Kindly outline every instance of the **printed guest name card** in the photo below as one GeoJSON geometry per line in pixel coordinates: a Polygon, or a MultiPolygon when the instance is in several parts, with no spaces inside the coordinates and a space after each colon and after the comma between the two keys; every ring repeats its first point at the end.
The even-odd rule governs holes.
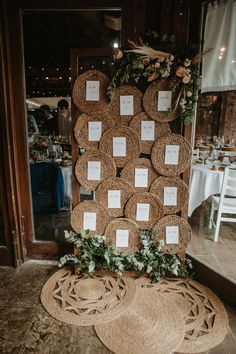
{"type": "Polygon", "coordinates": [[[129,230],[119,229],[117,229],[116,232],[116,247],[128,247],[129,243],[129,230]]]}
{"type": "Polygon", "coordinates": [[[133,97],[132,95],[128,95],[124,96],[120,96],[120,114],[121,116],[126,115],[132,115],[134,114],[134,110],[133,97]]]}
{"type": "Polygon", "coordinates": [[[102,133],[102,122],[88,122],[88,141],[100,141],[102,133]]]}
{"type": "Polygon", "coordinates": [[[114,137],[113,140],[113,156],[116,157],[125,157],[126,155],[126,138],[124,137],[114,137]]]}
{"type": "Polygon", "coordinates": [[[92,231],[95,231],[96,229],[96,213],[84,212],[83,217],[83,229],[88,230],[88,229],[92,231]]]}
{"type": "Polygon", "coordinates": [[[151,204],[143,203],[137,203],[136,216],[136,220],[139,221],[149,221],[150,205],[151,204]]]}
{"type": "Polygon", "coordinates": [[[166,226],[166,244],[178,244],[179,242],[179,227],[177,226],[166,226]]]}
{"type": "Polygon", "coordinates": [[[172,91],[158,91],[158,106],[157,110],[160,111],[166,111],[171,110],[172,98],[172,91]]]}
{"type": "Polygon", "coordinates": [[[164,205],[167,206],[176,206],[177,204],[177,187],[164,187],[164,205]]]}
{"type": "Polygon", "coordinates": [[[144,141],[154,141],[155,139],[155,122],[153,121],[141,121],[141,140],[144,141]]]}
{"type": "Polygon", "coordinates": [[[121,208],[121,191],[119,190],[108,190],[108,208],[121,208]]]}
{"type": "Polygon", "coordinates": [[[101,162],[97,161],[88,161],[87,166],[87,179],[89,180],[100,181],[101,177],[101,162]]]}
{"type": "Polygon", "coordinates": [[[135,187],[148,187],[148,169],[144,168],[135,168],[135,187]]]}
{"type": "Polygon", "coordinates": [[[167,164],[173,165],[177,165],[179,160],[179,145],[166,145],[165,150],[165,159],[164,163],[167,164]]]}
{"type": "Polygon", "coordinates": [[[86,101],[99,101],[99,94],[100,82],[98,81],[86,81],[86,101]]]}

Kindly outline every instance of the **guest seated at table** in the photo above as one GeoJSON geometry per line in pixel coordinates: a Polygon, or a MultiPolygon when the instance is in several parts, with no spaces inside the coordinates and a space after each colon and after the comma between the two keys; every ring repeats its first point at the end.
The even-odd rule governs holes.
{"type": "Polygon", "coordinates": [[[34,134],[38,134],[39,132],[39,131],[35,118],[31,113],[27,112],[27,116],[28,128],[28,136],[30,137],[34,134]]]}
{"type": "Polygon", "coordinates": [[[38,113],[36,119],[37,119],[37,123],[39,128],[39,133],[42,135],[58,135],[58,126],[56,117],[53,116],[50,111],[50,107],[47,105],[43,105],[39,107],[38,113]]]}

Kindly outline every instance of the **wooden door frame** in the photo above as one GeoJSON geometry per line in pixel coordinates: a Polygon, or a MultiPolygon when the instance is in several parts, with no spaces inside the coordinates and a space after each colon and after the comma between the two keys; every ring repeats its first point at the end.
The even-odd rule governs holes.
{"type": "Polygon", "coordinates": [[[0,184],[2,194],[1,197],[3,205],[3,224],[5,244],[0,246],[0,265],[11,265],[20,266],[24,259],[22,244],[18,241],[22,239],[23,234],[20,227],[18,206],[17,199],[17,186],[16,171],[15,151],[14,147],[15,143],[15,133],[11,118],[13,109],[12,92],[12,84],[10,78],[10,59],[8,29],[8,25],[4,16],[5,10],[2,0],[0,3],[0,83],[0,124],[1,130],[0,134],[1,144],[1,151],[3,155],[0,162],[1,173],[0,184]]]}
{"type": "Polygon", "coordinates": [[[47,11],[66,10],[78,10],[91,8],[98,9],[103,9],[120,8],[122,13],[122,24],[121,39],[123,46],[127,45],[127,38],[136,40],[138,36],[142,36],[144,29],[144,22],[135,20],[134,10],[141,14],[140,6],[137,8],[137,3],[144,7],[144,1],[132,0],[127,1],[123,0],[105,0],[98,2],[95,0],[81,0],[78,4],[78,0],[67,0],[69,1],[58,0],[55,9],[55,0],[49,0],[45,1],[37,0],[33,2],[29,0],[0,0],[3,7],[3,15],[6,26],[7,50],[9,54],[7,62],[8,80],[10,89],[8,93],[8,100],[10,108],[8,120],[11,127],[10,135],[13,155],[12,153],[13,174],[15,193],[14,197],[15,205],[15,224],[17,232],[15,235],[16,243],[19,247],[20,261],[21,262],[28,258],[42,258],[53,259],[57,258],[58,250],[58,245],[56,242],[34,241],[32,207],[28,159],[26,115],[25,102],[25,81],[24,58],[22,21],[22,14],[26,11],[38,11],[43,10],[47,11]]]}

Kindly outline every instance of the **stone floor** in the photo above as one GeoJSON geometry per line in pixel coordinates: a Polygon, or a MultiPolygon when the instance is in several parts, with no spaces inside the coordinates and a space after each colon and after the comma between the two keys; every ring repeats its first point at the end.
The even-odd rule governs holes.
{"type": "Polygon", "coordinates": [[[189,221],[192,227],[193,235],[192,239],[188,247],[187,252],[202,263],[206,264],[218,273],[229,279],[236,284],[236,223],[221,223],[220,234],[218,242],[213,242],[214,229],[210,230],[208,226],[210,206],[209,202],[205,202],[202,207],[196,209],[189,221]]]}
{"type": "MultiPolygon", "coordinates": [[[[55,265],[32,262],[27,262],[18,270],[7,267],[0,268],[0,351],[1,354],[75,354],[107,354],[111,353],[100,341],[97,337],[92,327],[77,327],[62,323],[52,318],[44,309],[40,303],[40,292],[42,287],[45,282],[57,269],[55,265]]],[[[210,354],[236,354],[236,310],[225,303],[230,319],[230,327],[229,332],[223,343],[208,352],[210,354]]]]}

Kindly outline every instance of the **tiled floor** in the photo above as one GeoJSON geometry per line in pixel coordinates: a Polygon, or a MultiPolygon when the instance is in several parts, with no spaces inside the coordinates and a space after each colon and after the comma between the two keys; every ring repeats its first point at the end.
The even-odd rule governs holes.
{"type": "MultiPolygon", "coordinates": [[[[51,274],[57,270],[56,266],[46,265],[39,265],[29,261],[18,270],[12,268],[4,267],[0,268],[0,353],[5,354],[112,354],[100,341],[97,337],[92,327],[78,327],[68,325],[53,319],[44,309],[40,303],[39,297],[41,289],[46,280],[51,274]]],[[[236,354],[236,310],[231,307],[226,305],[230,320],[230,328],[226,338],[221,344],[204,354],[236,354]]]]}
{"type": "Polygon", "coordinates": [[[188,247],[187,252],[195,258],[199,260],[203,263],[209,266],[219,273],[236,283],[236,223],[221,223],[219,242],[214,242],[213,239],[214,230],[208,230],[209,210],[210,206],[209,202],[205,202],[203,206],[196,209],[190,219],[190,223],[192,227],[193,235],[192,239],[188,247]]]}

